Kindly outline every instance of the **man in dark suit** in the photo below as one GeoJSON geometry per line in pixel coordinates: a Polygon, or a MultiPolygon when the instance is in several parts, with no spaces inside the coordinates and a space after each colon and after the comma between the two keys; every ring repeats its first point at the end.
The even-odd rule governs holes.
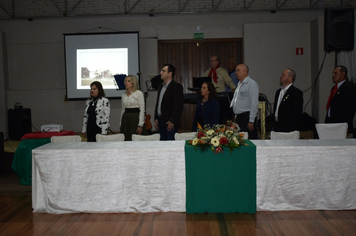
{"type": "Polygon", "coordinates": [[[355,86],[354,86],[346,80],[346,77],[348,72],[346,66],[339,65],[334,68],[332,76],[333,81],[335,85],[332,89],[327,104],[327,112],[325,120],[325,123],[339,123],[348,122],[348,132],[353,132],[353,120],[355,113],[356,99],[356,95],[355,86]]]}
{"type": "Polygon", "coordinates": [[[183,89],[182,85],[174,81],[175,70],[174,66],[169,64],[165,64],[162,69],[160,73],[163,83],[160,84],[158,88],[158,93],[156,105],[155,110],[155,126],[158,131],[160,135],[160,140],[174,140],[174,136],[180,126],[181,115],[183,110],[183,89]]]}
{"type": "Polygon", "coordinates": [[[285,69],[282,73],[280,78],[280,82],[281,88],[277,90],[275,95],[274,106],[274,131],[279,132],[289,132],[299,130],[301,125],[302,112],[303,108],[303,95],[302,91],[295,87],[293,84],[296,78],[296,74],[294,70],[290,69],[285,69]]]}

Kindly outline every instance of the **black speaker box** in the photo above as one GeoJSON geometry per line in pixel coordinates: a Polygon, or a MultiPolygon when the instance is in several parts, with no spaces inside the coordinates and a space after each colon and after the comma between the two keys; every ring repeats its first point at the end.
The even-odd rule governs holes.
{"type": "Polygon", "coordinates": [[[27,133],[31,133],[32,132],[31,113],[31,109],[27,108],[18,108],[14,109],[9,109],[8,112],[8,121],[9,139],[14,140],[20,140],[23,135],[27,133]]]}
{"type": "Polygon", "coordinates": [[[324,48],[326,51],[339,50],[354,50],[354,9],[350,8],[326,8],[324,14],[324,48]]]}
{"type": "Polygon", "coordinates": [[[0,175],[4,174],[5,172],[5,166],[6,160],[5,162],[4,146],[4,136],[3,132],[0,132],[0,175]]]}

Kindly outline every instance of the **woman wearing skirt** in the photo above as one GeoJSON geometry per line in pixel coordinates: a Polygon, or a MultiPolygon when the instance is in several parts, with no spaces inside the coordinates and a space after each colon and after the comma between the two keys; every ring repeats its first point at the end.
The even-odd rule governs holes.
{"type": "Polygon", "coordinates": [[[124,83],[126,88],[125,92],[122,96],[122,104],[121,119],[120,130],[125,136],[125,141],[132,141],[132,134],[140,134],[138,135],[146,134],[145,121],[144,116],[145,118],[145,108],[144,97],[143,93],[139,89],[138,81],[136,77],[132,75],[128,75],[125,79],[124,83]]]}

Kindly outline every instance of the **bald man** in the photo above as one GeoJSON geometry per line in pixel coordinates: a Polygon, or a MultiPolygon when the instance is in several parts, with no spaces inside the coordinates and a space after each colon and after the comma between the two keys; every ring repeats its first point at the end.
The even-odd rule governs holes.
{"type": "Polygon", "coordinates": [[[259,88],[257,83],[248,75],[249,69],[246,64],[239,64],[236,68],[236,76],[239,81],[238,85],[234,93],[233,99],[231,102],[230,107],[232,107],[235,118],[235,122],[240,126],[240,130],[249,134],[249,139],[258,139],[257,126],[257,122],[258,104],[259,88]]]}
{"type": "Polygon", "coordinates": [[[286,132],[299,131],[301,127],[302,114],[303,106],[303,95],[302,91],[295,87],[293,84],[296,78],[296,72],[290,68],[286,68],[282,73],[280,77],[280,82],[281,88],[277,90],[275,94],[274,109],[274,121],[273,125],[274,131],[279,132],[286,132]]]}

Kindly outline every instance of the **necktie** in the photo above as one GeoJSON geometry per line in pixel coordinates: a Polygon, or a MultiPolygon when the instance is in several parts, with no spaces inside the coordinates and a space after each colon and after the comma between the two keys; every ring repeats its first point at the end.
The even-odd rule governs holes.
{"type": "Polygon", "coordinates": [[[275,120],[278,121],[278,113],[279,107],[286,91],[286,89],[281,88],[281,89],[277,103],[276,109],[275,112],[275,120]]]}
{"type": "Polygon", "coordinates": [[[216,68],[210,70],[209,75],[208,73],[208,77],[212,77],[210,76],[213,75],[213,79],[216,84],[217,82],[217,76],[216,69],[220,68],[219,67],[218,65],[216,68]]]}
{"type": "Polygon", "coordinates": [[[332,100],[336,93],[338,88],[337,89],[337,85],[336,83],[332,90],[329,97],[327,104],[327,110],[329,110],[331,100],[332,100]]]}
{"type": "Polygon", "coordinates": [[[238,86],[235,91],[234,94],[233,98],[230,104],[230,107],[233,107],[237,100],[239,90],[242,84],[243,83],[239,82],[238,86]]]}

